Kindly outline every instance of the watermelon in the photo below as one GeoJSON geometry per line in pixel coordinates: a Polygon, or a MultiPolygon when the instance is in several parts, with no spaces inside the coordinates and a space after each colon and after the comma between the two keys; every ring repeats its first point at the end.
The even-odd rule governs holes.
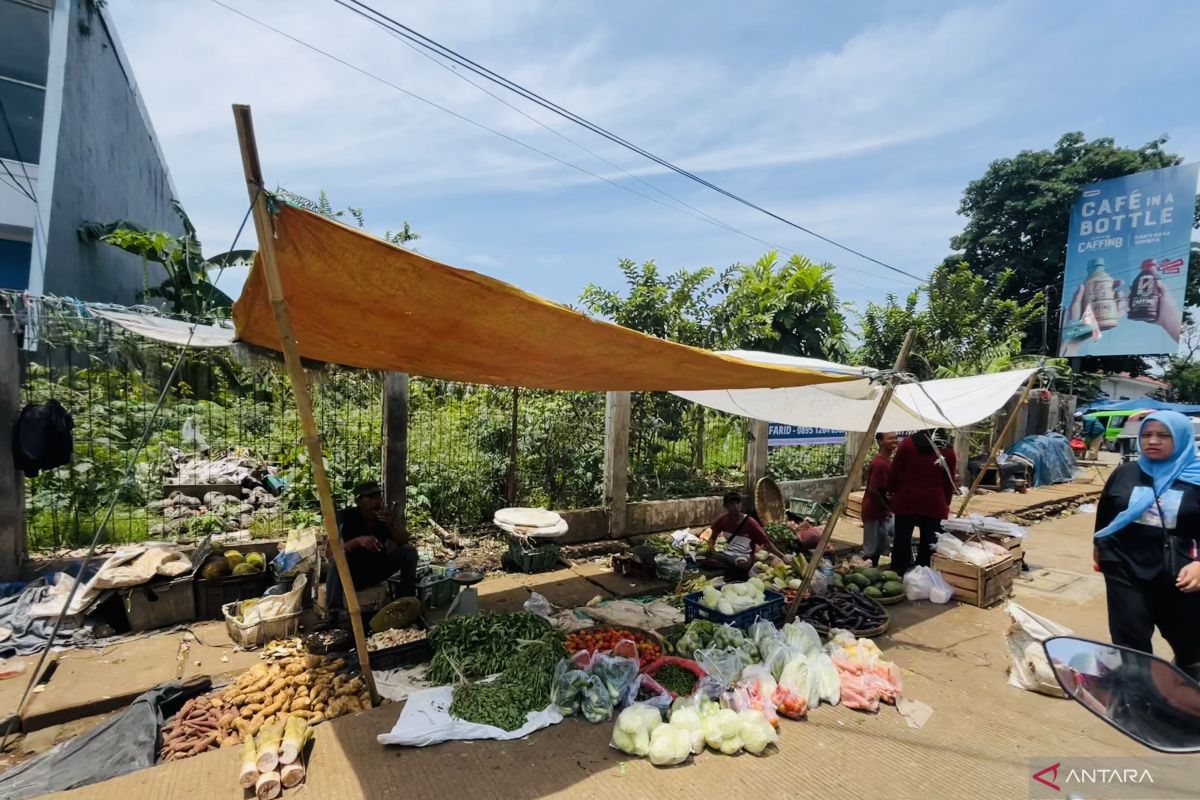
{"type": "Polygon", "coordinates": [[[894,580],[884,582],[881,588],[882,594],[885,597],[892,597],[904,594],[904,588],[902,582],[894,580]]]}

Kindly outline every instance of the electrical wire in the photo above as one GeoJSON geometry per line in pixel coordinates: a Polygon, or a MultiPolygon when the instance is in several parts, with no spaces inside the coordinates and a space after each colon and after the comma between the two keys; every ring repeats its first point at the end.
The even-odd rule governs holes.
{"type": "MultiPolygon", "coordinates": [[[[21,154],[15,133],[2,98],[0,98],[0,120],[2,120],[5,128],[12,143],[14,154],[28,186],[27,196],[36,203],[36,190],[33,182],[27,171],[24,160],[21,154]]],[[[7,165],[5,165],[5,171],[12,175],[9,171],[7,165]]]]}
{"type": "MultiPolygon", "coordinates": [[[[120,494],[118,489],[113,494],[101,522],[97,527],[87,552],[80,563],[79,568],[65,599],[60,613],[55,619],[53,627],[13,715],[18,721],[33,690],[41,676],[45,661],[66,617],[89,564],[94,556],[101,537],[106,530],[113,516],[120,494]]],[[[192,322],[187,340],[183,346],[146,421],[136,447],[130,456],[119,486],[125,486],[131,479],[138,458],[148,443],[153,426],[187,356],[187,352],[199,324],[198,320],[192,322]]],[[[258,198],[256,194],[243,219],[227,252],[235,249],[258,198]]],[[[11,730],[6,730],[0,743],[0,752],[6,747],[11,730]]],[[[218,275],[218,280],[225,269],[224,263],[218,275]]]]}
{"type": "MultiPolygon", "coordinates": [[[[570,137],[475,81],[455,68],[425,51],[394,30],[384,27],[384,31],[415,53],[465,82],[554,135],[662,196],[696,213],[688,215],[711,223],[720,228],[787,255],[795,255],[796,251],[779,244],[768,241],[738,228],[658,187],[575,139],[570,137]]],[[[850,282],[864,288],[876,290],[878,285],[864,283],[845,276],[839,276],[850,282]]],[[[872,273],[840,264],[838,269],[850,270],[871,278],[878,277],[872,273]]]]}
{"type": "Polygon", "coordinates": [[[417,45],[453,62],[498,85],[610,141],[634,152],[682,176],[694,181],[735,201],[840,249],[899,274],[923,282],[925,279],[873,257],[758,205],[628,141],[619,136],[481,65],[358,0],[333,0],[339,5],[380,27],[392,31],[417,45]]]}
{"type": "MultiPolygon", "coordinates": [[[[740,230],[702,211],[697,213],[678,207],[613,180],[486,125],[407,89],[362,67],[341,58],[219,0],[209,0],[214,4],[258,26],[409,97],[525,149],[619,189],[676,212],[746,237],[761,244],[786,253],[795,253],[792,250],[776,245],[740,230]]],[[[835,269],[835,277],[866,289],[876,290],[880,288],[878,283],[867,283],[843,274],[838,274],[835,269]]],[[[853,271],[872,279],[879,278],[875,274],[851,267],[839,266],[837,270],[853,271]]],[[[554,131],[558,135],[589,152],[587,148],[554,131]]],[[[689,208],[693,207],[670,195],[666,195],[689,208]]],[[[612,163],[597,154],[592,153],[601,160],[612,163]]],[[[534,121],[545,127],[540,121],[530,117],[534,121]]],[[[650,186],[661,194],[667,193],[650,186]]]]}

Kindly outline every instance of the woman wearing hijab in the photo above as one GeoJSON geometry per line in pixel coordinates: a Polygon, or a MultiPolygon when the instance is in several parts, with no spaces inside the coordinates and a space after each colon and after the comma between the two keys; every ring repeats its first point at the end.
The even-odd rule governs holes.
{"type": "Polygon", "coordinates": [[[952,448],[936,449],[928,431],[921,431],[907,438],[898,446],[890,468],[888,489],[891,509],[895,517],[895,530],[890,569],[902,575],[912,564],[912,535],[915,528],[920,530],[917,565],[929,566],[940,522],[948,517],[950,500],[956,490],[951,476],[956,475],[956,456],[952,448]]]}
{"type": "Polygon", "coordinates": [[[1113,472],[1105,486],[1098,505],[1095,556],[1106,583],[1110,635],[1113,643],[1151,654],[1151,640],[1156,627],[1172,648],[1176,665],[1200,680],[1200,466],[1189,418],[1172,411],[1158,411],[1146,417],[1139,430],[1139,456],[1136,462],[1124,463],[1113,472]]]}

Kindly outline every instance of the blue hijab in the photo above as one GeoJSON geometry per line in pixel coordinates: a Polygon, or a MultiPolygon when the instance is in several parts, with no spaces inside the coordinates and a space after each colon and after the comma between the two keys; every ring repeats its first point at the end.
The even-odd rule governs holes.
{"type": "Polygon", "coordinates": [[[1097,539],[1113,534],[1140,518],[1160,496],[1179,481],[1200,487],[1200,460],[1197,456],[1194,431],[1189,417],[1174,411],[1158,411],[1149,415],[1143,420],[1139,429],[1139,437],[1146,424],[1151,421],[1158,421],[1170,430],[1174,443],[1174,452],[1169,459],[1157,461],[1148,459],[1144,454],[1139,455],[1138,464],[1142,471],[1153,479],[1153,492],[1135,492],[1128,507],[1116,516],[1110,524],[1095,534],[1097,539]]]}

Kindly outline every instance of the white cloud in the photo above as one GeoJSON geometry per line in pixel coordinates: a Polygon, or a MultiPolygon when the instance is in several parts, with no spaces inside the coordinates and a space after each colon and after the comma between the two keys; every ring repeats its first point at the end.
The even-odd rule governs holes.
{"type": "Polygon", "coordinates": [[[466,264],[480,268],[486,271],[495,271],[504,268],[504,262],[500,260],[484,254],[473,254],[463,259],[466,264]]]}

